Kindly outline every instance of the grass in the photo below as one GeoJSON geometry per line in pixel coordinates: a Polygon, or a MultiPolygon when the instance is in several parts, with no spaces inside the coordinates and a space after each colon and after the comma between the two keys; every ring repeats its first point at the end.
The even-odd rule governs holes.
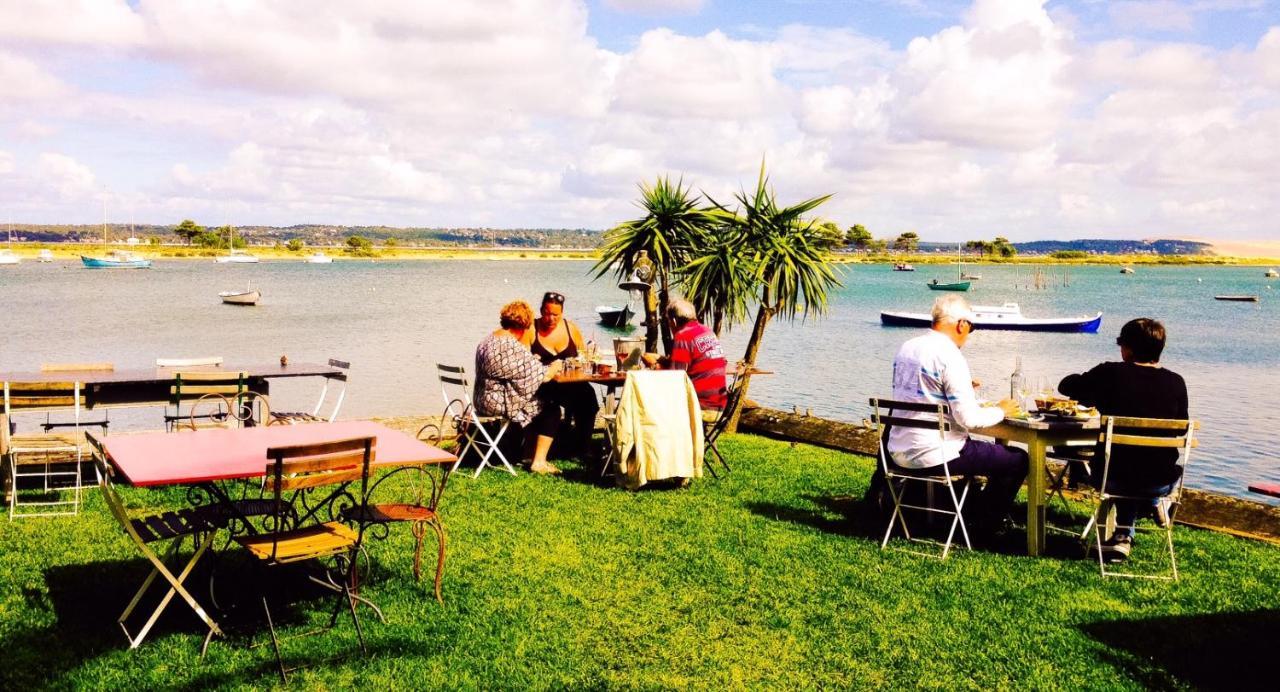
{"type": "MultiPolygon", "coordinates": [[[[942,688],[1114,688],[1224,686],[1259,666],[1280,636],[1280,550],[1265,544],[1180,527],[1174,534],[1184,578],[1176,584],[1099,579],[1095,564],[1078,558],[1068,538],[1054,539],[1048,558],[1018,556],[1024,536],[1017,532],[992,551],[961,551],[946,562],[881,549],[871,534],[883,529],[854,520],[872,468],[867,458],[747,436],[722,439],[735,471],[725,479],[696,481],[688,490],[621,491],[592,483],[594,474],[565,462],[566,479],[495,473],[452,479],[443,507],[451,541],[442,607],[411,577],[411,538],[403,528],[370,545],[376,571],[364,593],[384,607],[387,625],[363,612],[371,655],[328,662],[295,673],[291,681],[301,687],[437,688],[781,688],[923,687],[942,688]]],[[[83,517],[0,523],[0,688],[226,688],[275,686],[270,650],[245,646],[265,633],[255,618],[233,613],[222,621],[235,630],[230,638],[215,640],[203,664],[197,659],[202,631],[181,603],[171,607],[148,642],[131,652],[113,621],[147,568],[106,513],[98,493],[90,493],[83,517]]],[[[350,623],[325,635],[285,642],[287,658],[320,658],[357,651],[350,623]]],[[[324,619],[317,604],[302,604],[283,627],[289,633],[324,619]]],[[[126,491],[128,501],[150,506],[181,502],[178,492],[126,491]]],[[[235,574],[237,562],[226,558],[218,576],[235,574]]],[[[1155,553],[1156,544],[1148,538],[1135,551],[1155,553]]]]}

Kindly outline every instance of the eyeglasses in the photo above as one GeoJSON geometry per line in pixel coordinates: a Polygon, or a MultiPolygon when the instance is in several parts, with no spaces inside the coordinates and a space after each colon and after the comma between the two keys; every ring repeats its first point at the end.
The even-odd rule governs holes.
{"type": "Polygon", "coordinates": [[[556,292],[545,292],[542,302],[544,303],[554,303],[559,305],[563,305],[565,301],[565,297],[563,294],[556,292]]]}

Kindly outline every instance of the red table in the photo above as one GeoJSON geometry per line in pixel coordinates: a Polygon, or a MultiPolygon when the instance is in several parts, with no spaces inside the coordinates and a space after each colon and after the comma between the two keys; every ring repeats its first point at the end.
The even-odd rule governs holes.
{"type": "Polygon", "coordinates": [[[184,484],[201,484],[225,480],[264,477],[268,463],[267,448],[370,436],[376,437],[374,466],[400,466],[451,463],[457,458],[450,453],[380,424],[367,421],[344,422],[283,425],[234,429],[210,429],[173,433],[158,432],[100,437],[100,441],[111,464],[131,486],[158,486],[184,484]]]}

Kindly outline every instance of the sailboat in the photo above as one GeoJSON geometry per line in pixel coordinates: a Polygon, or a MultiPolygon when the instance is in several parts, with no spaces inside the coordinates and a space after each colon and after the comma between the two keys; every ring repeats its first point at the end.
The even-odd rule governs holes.
{"type": "Polygon", "coordinates": [[[253,306],[257,304],[261,298],[261,291],[257,289],[253,289],[250,281],[245,291],[224,291],[219,293],[219,297],[224,304],[243,306],[253,306]]]}
{"type": "Polygon", "coordinates": [[[957,281],[953,282],[941,282],[936,278],[927,284],[930,290],[961,291],[968,291],[971,286],[970,280],[964,280],[961,257],[961,247],[958,243],[957,250],[957,281]]]}
{"type": "Polygon", "coordinates": [[[47,249],[41,249],[37,256],[37,261],[41,263],[50,263],[54,261],[54,256],[51,250],[47,249]]]}
{"type": "Polygon", "coordinates": [[[0,265],[16,265],[20,263],[20,257],[14,253],[12,249],[13,235],[12,223],[8,228],[8,247],[0,250],[0,265]]]}
{"type": "Polygon", "coordinates": [[[236,249],[234,245],[234,227],[229,227],[229,236],[228,240],[229,254],[227,255],[215,257],[215,263],[259,263],[259,258],[243,250],[236,249]]]}
{"type": "MultiPolygon", "coordinates": [[[[152,261],[144,258],[137,253],[124,250],[110,250],[105,256],[97,257],[81,255],[82,264],[87,268],[112,268],[125,269],[132,268],[136,269],[151,268],[152,261]]],[[[107,228],[105,217],[105,199],[103,205],[103,236],[102,240],[103,244],[108,244],[107,228]]]]}

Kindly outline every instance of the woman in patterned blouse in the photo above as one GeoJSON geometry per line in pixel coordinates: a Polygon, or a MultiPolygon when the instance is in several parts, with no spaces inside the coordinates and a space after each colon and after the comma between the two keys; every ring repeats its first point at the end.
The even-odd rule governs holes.
{"type": "Polygon", "coordinates": [[[477,411],[481,416],[504,416],[526,431],[526,450],[531,440],[534,448],[530,470],[536,473],[559,473],[559,469],[548,463],[546,459],[560,419],[558,407],[543,404],[536,396],[539,387],[560,372],[564,361],[556,361],[545,367],[525,344],[526,335],[533,323],[533,311],[525,301],[515,301],[505,305],[500,314],[500,328],[485,338],[476,349],[476,376],[474,397],[477,411]]]}

